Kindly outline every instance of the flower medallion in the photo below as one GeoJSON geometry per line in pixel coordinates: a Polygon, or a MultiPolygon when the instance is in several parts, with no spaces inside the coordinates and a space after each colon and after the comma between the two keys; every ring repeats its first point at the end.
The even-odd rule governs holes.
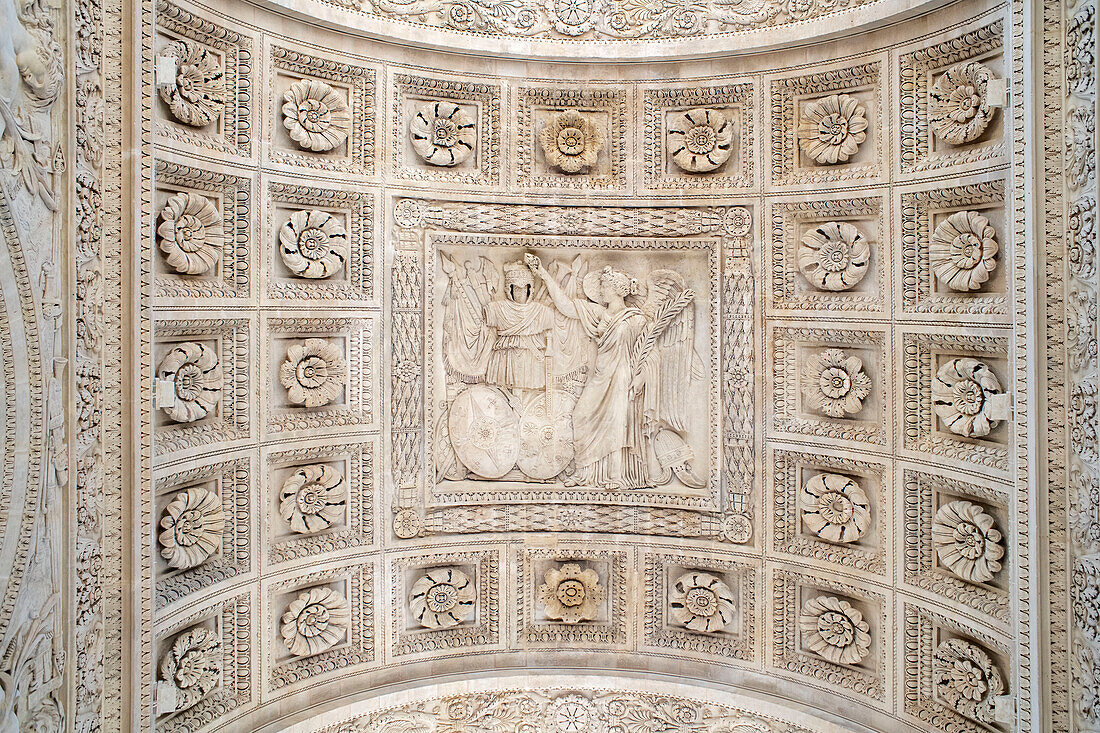
{"type": "Polygon", "coordinates": [[[971,358],[959,358],[947,361],[940,367],[932,381],[931,390],[933,408],[945,427],[953,433],[966,437],[980,437],[988,435],[1001,421],[1000,406],[995,403],[1004,393],[996,376],[985,363],[971,358]]]}
{"type": "Polygon", "coordinates": [[[568,563],[561,566],[547,570],[544,576],[544,582],[539,589],[539,597],[548,618],[571,624],[578,623],[585,620],[595,620],[606,595],[606,589],[600,584],[598,574],[588,567],[582,571],[578,564],[568,563]]]}
{"type": "Polygon", "coordinates": [[[844,291],[857,285],[864,277],[868,269],[871,251],[869,245],[855,225],[844,222],[827,222],[807,231],[802,237],[797,252],[798,268],[811,284],[820,290],[829,291],[844,291]]]}
{"type": "Polygon", "coordinates": [[[958,713],[980,722],[995,723],[994,699],[1005,694],[1005,684],[1000,671],[986,652],[974,644],[959,638],[951,638],[940,643],[933,654],[933,681],[937,696],[958,713]]]}
{"type": "Polygon", "coordinates": [[[304,534],[326,530],[344,517],[347,490],[343,478],[338,471],[324,464],[303,466],[290,475],[283,483],[280,494],[280,514],[294,532],[304,534]]]}
{"type": "Polygon", "coordinates": [[[803,110],[797,133],[800,146],[803,152],[818,163],[826,165],[847,162],[866,139],[868,126],[865,107],[854,97],[844,94],[835,94],[808,103],[803,110]]]}
{"type": "Polygon", "coordinates": [[[539,141],[547,160],[550,165],[566,173],[576,173],[585,171],[596,165],[598,155],[605,143],[603,133],[583,114],[571,110],[556,114],[551,120],[545,123],[539,133],[539,141]]]}
{"type": "Polygon", "coordinates": [[[191,708],[216,689],[221,681],[221,647],[217,634],[209,628],[198,626],[185,631],[174,638],[169,649],[162,658],[159,665],[161,682],[158,686],[158,704],[164,689],[170,690],[174,698],[173,713],[191,708]]]}
{"type": "Polygon", "coordinates": [[[283,96],[284,103],[282,107],[283,124],[292,139],[304,149],[316,152],[330,151],[343,143],[351,133],[351,115],[346,102],[336,90],[325,82],[313,79],[304,79],[293,83],[283,96]]]}
{"type": "Polygon", "coordinates": [[[945,142],[956,145],[972,142],[980,137],[992,120],[995,109],[989,106],[987,87],[990,80],[994,78],[990,69],[976,60],[955,64],[938,78],[929,90],[928,116],[930,125],[935,135],[945,142]]]}
{"type": "Polygon", "coordinates": [[[183,342],[176,345],[161,358],[155,378],[172,386],[172,398],[164,404],[158,403],[158,407],[172,420],[183,423],[194,422],[207,416],[220,401],[223,379],[217,356],[213,350],[201,344],[193,342],[183,342]]]}
{"type": "Polygon", "coordinates": [[[297,276],[309,279],[323,279],[338,273],[343,267],[349,256],[347,232],[338,218],[326,212],[314,209],[294,212],[279,230],[280,255],[287,268],[297,276]]]}
{"type": "Polygon", "coordinates": [[[160,223],[157,229],[159,247],[164,254],[169,267],[181,274],[199,275],[210,271],[222,256],[222,216],[213,202],[200,195],[181,191],[169,197],[159,215],[160,223]]]}
{"type": "Polygon", "coordinates": [[[304,342],[290,346],[279,371],[280,382],[288,390],[288,400],[293,404],[303,405],[309,408],[321,407],[329,404],[341,394],[347,372],[346,362],[338,347],[320,338],[308,338],[304,342]]]}
{"type": "Polygon", "coordinates": [[[820,411],[829,416],[838,418],[858,413],[863,407],[863,400],[870,394],[871,380],[864,371],[862,362],[858,357],[849,356],[839,349],[827,349],[808,357],[801,381],[801,390],[808,407],[820,411]]]}
{"type": "Polygon", "coordinates": [[[952,214],[935,228],[931,237],[928,249],[930,265],[939,282],[956,291],[965,292],[979,289],[989,278],[997,264],[996,256],[999,249],[994,228],[986,217],[974,211],[961,211],[952,214]]]}
{"type": "Polygon", "coordinates": [[[994,519],[978,505],[964,500],[956,500],[941,506],[934,517],[932,527],[932,544],[941,563],[955,575],[965,580],[973,582],[987,582],[993,579],[1002,566],[1000,561],[1004,554],[1001,534],[994,526],[994,519]]]}
{"type": "Polygon", "coordinates": [[[409,133],[412,146],[417,155],[429,164],[439,166],[455,166],[467,160],[473,152],[476,141],[476,122],[467,112],[454,103],[438,101],[419,104],[409,123],[409,133]]]}
{"type": "Polygon", "coordinates": [[[409,600],[410,611],[414,619],[426,628],[436,629],[453,627],[467,620],[474,611],[475,599],[475,589],[472,581],[467,574],[457,568],[436,568],[424,572],[411,586],[409,600]]]}
{"type": "Polygon", "coordinates": [[[865,621],[861,612],[846,601],[830,596],[817,596],[806,601],[801,608],[799,623],[804,647],[833,663],[842,664],[857,664],[869,654],[871,641],[869,624],[865,621]]]}
{"type": "Polygon", "coordinates": [[[158,541],[161,546],[160,554],[172,569],[188,569],[200,565],[220,550],[226,520],[221,501],[216,494],[203,488],[194,487],[176,494],[166,506],[160,522],[161,530],[158,535],[158,541]]]}
{"type": "Polygon", "coordinates": [[[669,603],[672,618],[679,624],[693,631],[704,633],[722,631],[733,621],[736,611],[736,602],[732,591],[725,582],[711,574],[702,572],[692,572],[681,575],[675,582],[670,592],[669,603]]]}
{"type": "Polygon", "coordinates": [[[733,125],[720,110],[697,108],[676,114],[669,124],[667,138],[668,151],[674,163],[680,168],[689,172],[709,172],[718,168],[730,158],[732,152],[733,134],[733,125]]]}
{"type": "Polygon", "coordinates": [[[158,86],[159,95],[177,121],[190,126],[203,127],[212,123],[222,114],[225,101],[225,94],[222,63],[215,54],[191,41],[176,40],[166,46],[158,58],[171,59],[175,68],[174,77],[170,83],[158,86]]]}
{"type": "Polygon", "coordinates": [[[295,656],[306,656],[327,650],[345,638],[351,621],[351,612],[347,600],[340,594],[322,585],[302,592],[289,605],[282,616],[281,635],[287,649],[295,656]]]}
{"type": "Polygon", "coordinates": [[[863,536],[870,524],[870,511],[868,497],[856,481],[849,477],[833,473],[818,473],[804,483],[799,495],[799,504],[803,526],[815,535],[830,542],[845,543],[854,542],[863,536]]]}

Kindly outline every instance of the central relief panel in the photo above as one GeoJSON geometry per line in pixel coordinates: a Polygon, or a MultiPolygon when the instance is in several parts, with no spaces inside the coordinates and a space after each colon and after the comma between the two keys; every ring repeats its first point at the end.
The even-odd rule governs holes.
{"type": "Polygon", "coordinates": [[[601,532],[713,538],[742,543],[752,538],[750,496],[754,496],[755,407],[753,283],[750,266],[751,213],[743,207],[570,207],[401,200],[394,203],[394,258],[391,271],[392,429],[395,534],[402,537],[432,534],[525,531],[601,532]]]}
{"type": "Polygon", "coordinates": [[[466,504],[488,502],[590,502],[719,510],[718,439],[718,303],[717,292],[720,239],[671,240],[477,236],[429,233],[428,364],[427,380],[431,504],[466,504]]]}

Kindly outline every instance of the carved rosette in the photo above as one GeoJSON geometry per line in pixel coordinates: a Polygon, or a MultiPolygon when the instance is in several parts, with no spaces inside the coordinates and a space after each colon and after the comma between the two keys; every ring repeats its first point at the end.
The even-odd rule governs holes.
{"type": "Polygon", "coordinates": [[[221,650],[219,637],[213,630],[199,625],[178,635],[160,661],[160,678],[157,694],[159,712],[177,712],[191,708],[216,689],[221,681],[221,650]]]}
{"type": "Polygon", "coordinates": [[[958,713],[976,721],[990,723],[995,722],[994,702],[997,697],[1005,694],[1005,684],[1000,672],[987,653],[976,645],[962,639],[954,638],[941,642],[933,654],[933,680],[937,696],[958,713]]]}
{"type": "Polygon", "coordinates": [[[347,232],[338,218],[324,211],[312,209],[294,212],[279,230],[280,256],[286,267],[298,277],[310,279],[323,279],[338,273],[343,267],[349,256],[347,232]]]}
{"type": "Polygon", "coordinates": [[[987,582],[993,579],[1002,566],[1000,561],[1004,554],[1001,534],[994,526],[994,519],[978,505],[968,501],[956,500],[943,505],[936,513],[932,526],[932,544],[941,563],[956,576],[971,582],[987,582]]]}
{"type": "Polygon", "coordinates": [[[288,399],[292,404],[303,405],[308,408],[324,407],[340,396],[348,368],[339,347],[319,338],[308,338],[304,342],[290,346],[279,371],[280,382],[287,389],[288,399]]]}
{"type": "Polygon", "coordinates": [[[213,53],[193,41],[177,40],[167,44],[160,57],[173,60],[175,75],[170,83],[159,86],[159,95],[175,119],[184,124],[196,127],[203,127],[216,121],[222,114],[225,102],[224,73],[220,59],[213,53]]]}
{"type": "Polygon", "coordinates": [[[992,428],[1001,423],[1000,407],[994,404],[1003,394],[1003,390],[996,376],[985,363],[971,358],[959,358],[947,361],[940,367],[932,381],[931,392],[933,407],[945,427],[953,433],[966,437],[981,437],[989,434],[992,428]]]}
{"type": "Polygon", "coordinates": [[[595,26],[597,21],[605,11],[603,0],[544,0],[547,15],[555,30],[561,35],[573,37],[582,35],[592,30],[595,26]]]}
{"type": "Polygon", "coordinates": [[[324,464],[302,466],[284,481],[280,494],[280,514],[295,533],[307,534],[325,530],[343,518],[347,496],[346,484],[339,472],[324,464]]]}
{"type": "Polygon", "coordinates": [[[702,572],[689,572],[677,578],[670,591],[669,606],[672,617],[677,623],[693,631],[704,633],[721,631],[728,627],[734,618],[736,612],[735,599],[732,591],[725,582],[711,574],[702,572]]]}
{"type": "Polygon", "coordinates": [[[868,127],[865,107],[856,98],[846,94],[835,94],[808,103],[803,110],[797,133],[800,147],[805,154],[820,164],[829,165],[846,162],[857,152],[859,145],[865,141],[868,127]]]}
{"type": "Polygon", "coordinates": [[[863,401],[871,392],[871,381],[863,369],[862,360],[839,349],[828,349],[808,357],[802,376],[801,390],[809,408],[818,410],[831,417],[839,418],[857,413],[863,408],[863,401]]]}
{"type": "Polygon", "coordinates": [[[180,192],[169,197],[159,215],[160,223],[157,230],[159,246],[165,256],[169,267],[181,274],[199,275],[210,271],[219,260],[222,253],[222,216],[215,204],[203,196],[194,193],[180,192]]]}
{"type": "Polygon", "coordinates": [[[411,615],[421,626],[431,629],[449,628],[466,621],[474,611],[475,599],[475,589],[472,581],[467,574],[457,568],[435,568],[424,572],[411,586],[409,598],[409,607],[411,615]]]}
{"type": "Polygon", "coordinates": [[[939,282],[956,291],[965,292],[979,289],[989,278],[997,264],[996,256],[999,250],[995,230],[987,218],[974,211],[960,211],[949,216],[936,227],[929,242],[929,263],[939,282]]]}
{"type": "Polygon", "coordinates": [[[799,504],[803,526],[812,533],[820,538],[831,542],[844,543],[854,542],[864,535],[870,524],[870,511],[868,497],[856,481],[849,477],[832,473],[818,473],[803,484],[799,497],[799,504]]]}
{"type": "Polygon", "coordinates": [[[347,104],[338,92],[325,82],[314,79],[304,79],[292,84],[283,96],[284,102],[282,107],[283,123],[291,138],[303,149],[318,152],[330,151],[345,141],[351,132],[351,115],[347,104]]]}
{"type": "Polygon", "coordinates": [[[539,141],[548,162],[552,166],[566,173],[576,173],[585,171],[596,164],[598,156],[605,142],[603,133],[583,114],[571,110],[556,114],[549,122],[545,123],[539,133],[539,141]]]}
{"type": "Polygon", "coordinates": [[[582,621],[595,619],[606,596],[606,589],[600,584],[597,572],[589,568],[582,570],[578,564],[569,563],[546,571],[543,584],[539,587],[539,597],[548,618],[570,624],[575,624],[582,621]]]}
{"type": "Polygon", "coordinates": [[[455,166],[467,160],[474,152],[476,141],[476,122],[467,112],[454,103],[439,101],[419,104],[409,122],[409,133],[412,146],[417,155],[429,164],[437,166],[455,166]]]}
{"type": "Polygon", "coordinates": [[[801,608],[799,622],[803,646],[827,660],[837,664],[857,664],[865,658],[870,650],[871,638],[869,625],[864,619],[862,613],[848,602],[832,596],[817,596],[806,601],[801,608]]]}
{"type": "Polygon", "coordinates": [[[161,359],[156,376],[159,381],[171,383],[173,397],[158,405],[169,418],[177,422],[190,423],[206,417],[220,401],[223,377],[216,353],[211,349],[199,343],[186,342],[177,344],[161,359]]]}
{"type": "Polygon", "coordinates": [[[194,487],[176,494],[166,506],[160,522],[161,531],[158,535],[158,541],[161,546],[161,555],[170,567],[176,569],[189,569],[200,565],[220,550],[226,520],[220,498],[214,493],[200,487],[194,487]]]}
{"type": "Polygon", "coordinates": [[[607,729],[595,704],[585,696],[575,693],[570,693],[555,698],[546,706],[544,728],[549,733],[604,733],[607,729]]]}
{"type": "Polygon", "coordinates": [[[945,142],[956,145],[972,142],[980,137],[991,121],[995,110],[988,105],[987,84],[994,77],[989,68],[976,60],[955,64],[938,78],[929,90],[928,116],[930,125],[935,135],[945,142]]]}
{"type": "Polygon", "coordinates": [[[867,241],[854,225],[844,222],[827,222],[807,231],[803,236],[797,249],[797,262],[800,271],[815,288],[826,291],[843,291],[852,288],[862,280],[868,270],[871,250],[867,241]]]}
{"type": "Polygon", "coordinates": [[[733,138],[733,125],[720,110],[697,108],[676,114],[669,124],[667,139],[668,151],[674,163],[683,170],[694,173],[714,171],[731,157],[733,138]]]}
{"type": "Polygon", "coordinates": [[[282,616],[281,633],[284,644],[292,655],[302,657],[325,651],[345,638],[351,621],[350,605],[342,595],[328,588],[321,586],[302,592],[289,605],[282,616]]]}

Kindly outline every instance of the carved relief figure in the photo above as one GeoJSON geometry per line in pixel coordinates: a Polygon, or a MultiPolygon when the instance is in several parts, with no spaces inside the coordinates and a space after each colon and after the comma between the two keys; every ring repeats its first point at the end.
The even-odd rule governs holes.
{"type": "Polygon", "coordinates": [[[680,273],[667,269],[652,269],[645,283],[609,265],[593,271],[582,255],[569,264],[554,261],[548,268],[534,254],[503,264],[503,276],[488,258],[461,264],[445,254],[440,258],[448,282],[443,301],[443,361],[449,377],[447,415],[437,426],[437,475],[442,479],[501,479],[519,481],[557,481],[564,485],[620,489],[639,489],[667,485],[675,479],[688,488],[704,488],[706,484],[693,470],[694,453],[689,444],[687,388],[704,374],[695,346],[695,296],[680,273]]]}

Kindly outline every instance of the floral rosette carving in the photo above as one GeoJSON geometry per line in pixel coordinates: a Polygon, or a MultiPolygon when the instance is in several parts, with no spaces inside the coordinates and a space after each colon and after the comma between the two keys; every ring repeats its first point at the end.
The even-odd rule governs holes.
{"type": "Polygon", "coordinates": [[[989,68],[977,61],[960,62],[951,67],[938,78],[929,90],[928,120],[930,126],[937,137],[950,144],[959,145],[972,142],[981,136],[993,118],[995,109],[989,106],[987,87],[990,80],[995,78],[989,68]]]}
{"type": "Polygon", "coordinates": [[[806,601],[801,608],[799,622],[803,646],[827,660],[837,664],[857,664],[869,654],[871,641],[869,624],[864,620],[862,613],[848,602],[832,596],[817,596],[806,601]]]}
{"type": "Polygon", "coordinates": [[[1002,535],[994,526],[994,519],[978,505],[968,501],[956,500],[943,505],[936,513],[932,526],[932,544],[941,563],[956,576],[970,582],[989,582],[1002,567],[1000,561],[1004,554],[1002,535]]]}
{"type": "Polygon", "coordinates": [[[213,630],[200,626],[189,629],[174,638],[170,647],[162,658],[159,666],[161,682],[158,686],[158,705],[163,697],[172,699],[171,712],[177,712],[191,708],[216,689],[221,681],[221,650],[219,637],[213,630]]]}
{"type": "Polygon", "coordinates": [[[469,576],[458,568],[436,568],[424,572],[410,587],[409,606],[413,618],[425,628],[436,629],[453,627],[467,620],[474,611],[475,599],[474,585],[469,576]]]}
{"type": "Polygon", "coordinates": [[[159,215],[160,223],[157,230],[159,247],[164,254],[169,267],[181,274],[199,275],[210,271],[219,260],[222,253],[222,216],[213,202],[203,196],[187,192],[181,192],[169,196],[159,215]]]}
{"type": "Polygon", "coordinates": [[[679,624],[693,631],[704,633],[722,631],[733,621],[736,611],[735,598],[728,584],[711,574],[700,572],[691,572],[682,575],[675,581],[670,592],[669,605],[672,617],[679,624]]]}
{"type": "Polygon", "coordinates": [[[668,151],[674,163],[683,170],[695,173],[714,171],[731,157],[733,138],[733,125],[721,111],[702,108],[695,108],[675,115],[668,127],[667,140],[668,151]]]}
{"type": "Polygon", "coordinates": [[[550,701],[545,710],[544,730],[548,733],[604,733],[607,729],[605,722],[595,704],[585,696],[574,692],[556,697],[550,701]]]}
{"type": "Polygon", "coordinates": [[[338,273],[343,267],[349,256],[347,232],[338,218],[324,211],[312,209],[294,212],[279,230],[280,256],[286,267],[298,277],[310,279],[323,279],[338,273]]]}
{"type": "Polygon", "coordinates": [[[554,28],[561,35],[573,37],[583,35],[594,28],[598,19],[604,11],[603,1],[599,0],[545,0],[545,6],[548,17],[554,28]]]}
{"type": "Polygon", "coordinates": [[[191,41],[179,40],[167,44],[160,57],[173,59],[176,74],[170,83],[159,86],[159,95],[175,119],[184,124],[196,127],[203,127],[216,121],[223,111],[225,99],[222,62],[214,53],[191,41]]]}
{"type": "Polygon", "coordinates": [[[284,102],[282,108],[283,124],[292,139],[304,149],[316,152],[330,151],[345,141],[351,132],[351,115],[347,104],[338,92],[326,83],[315,79],[304,79],[292,84],[283,96],[284,102]]]}
{"type": "Polygon", "coordinates": [[[448,167],[457,165],[467,160],[472,155],[476,141],[476,122],[467,112],[454,103],[439,101],[419,104],[409,122],[409,133],[412,146],[417,155],[431,165],[448,167]]]}
{"type": "Polygon", "coordinates": [[[550,165],[566,173],[576,173],[584,171],[596,164],[598,156],[604,145],[604,134],[587,117],[575,111],[565,111],[557,114],[540,129],[539,136],[540,145],[550,165]]]}
{"type": "Polygon", "coordinates": [[[818,473],[803,484],[799,497],[799,504],[803,526],[815,535],[830,542],[845,543],[854,542],[864,535],[870,524],[870,509],[867,495],[853,478],[834,473],[818,473]]]}
{"type": "Polygon", "coordinates": [[[855,356],[850,356],[840,349],[828,349],[808,357],[801,382],[801,390],[809,408],[818,410],[831,417],[839,418],[858,413],[863,407],[863,401],[871,392],[871,380],[864,371],[862,360],[855,356]]]}
{"type": "Polygon", "coordinates": [[[1000,672],[988,654],[976,645],[961,639],[955,638],[940,642],[933,655],[933,681],[938,697],[957,712],[976,721],[990,723],[995,722],[994,700],[1005,693],[1005,684],[1000,672]]]}
{"type": "Polygon", "coordinates": [[[803,110],[797,133],[799,144],[804,153],[819,164],[828,165],[846,162],[866,139],[868,126],[865,107],[856,98],[846,94],[835,94],[808,103],[803,110]]]}
{"type": "Polygon", "coordinates": [[[286,358],[280,367],[279,375],[281,384],[288,390],[288,399],[292,404],[303,405],[308,408],[322,407],[329,404],[341,394],[347,372],[346,362],[338,347],[320,338],[308,338],[304,342],[288,347],[286,358]]]}
{"type": "Polygon", "coordinates": [[[582,570],[578,564],[569,563],[560,567],[552,568],[545,572],[544,582],[539,589],[539,597],[548,618],[570,624],[575,624],[582,621],[595,619],[606,596],[606,589],[600,584],[597,572],[589,568],[582,570]]]}
{"type": "Polygon", "coordinates": [[[806,232],[801,239],[797,252],[797,262],[799,269],[811,284],[820,290],[837,292],[852,288],[862,280],[868,270],[871,250],[867,241],[854,225],[844,222],[828,222],[815,227],[806,232]]]}
{"type": "Polygon", "coordinates": [[[161,360],[156,375],[157,379],[172,384],[173,399],[157,406],[172,420],[183,423],[194,422],[207,416],[217,405],[221,396],[223,377],[216,353],[203,344],[192,342],[177,343],[161,360]]]}
{"type": "Polygon", "coordinates": [[[963,292],[977,290],[987,281],[997,264],[996,256],[999,250],[995,229],[986,217],[974,211],[960,211],[949,216],[936,227],[929,242],[929,260],[931,268],[940,282],[953,290],[963,292]]]}
{"type": "Polygon", "coordinates": [[[347,496],[346,484],[338,471],[324,464],[303,466],[290,475],[283,483],[280,494],[280,514],[294,533],[307,534],[325,530],[343,518],[347,496]]]}
{"type": "Polygon", "coordinates": [[[959,358],[947,361],[940,367],[932,381],[931,390],[933,408],[945,427],[953,433],[966,437],[981,437],[987,435],[1001,421],[995,409],[994,400],[1004,393],[996,376],[985,363],[971,358],[959,358]]]}
{"type": "Polygon", "coordinates": [[[288,606],[282,616],[281,633],[284,644],[292,655],[302,657],[325,651],[344,639],[351,623],[351,613],[348,601],[340,594],[324,586],[310,589],[301,593],[288,606]]]}
{"type": "Polygon", "coordinates": [[[160,554],[172,569],[189,569],[200,565],[220,550],[226,519],[221,501],[215,493],[199,487],[194,487],[176,494],[166,506],[160,522],[161,530],[158,535],[158,541],[161,546],[160,554]]]}

